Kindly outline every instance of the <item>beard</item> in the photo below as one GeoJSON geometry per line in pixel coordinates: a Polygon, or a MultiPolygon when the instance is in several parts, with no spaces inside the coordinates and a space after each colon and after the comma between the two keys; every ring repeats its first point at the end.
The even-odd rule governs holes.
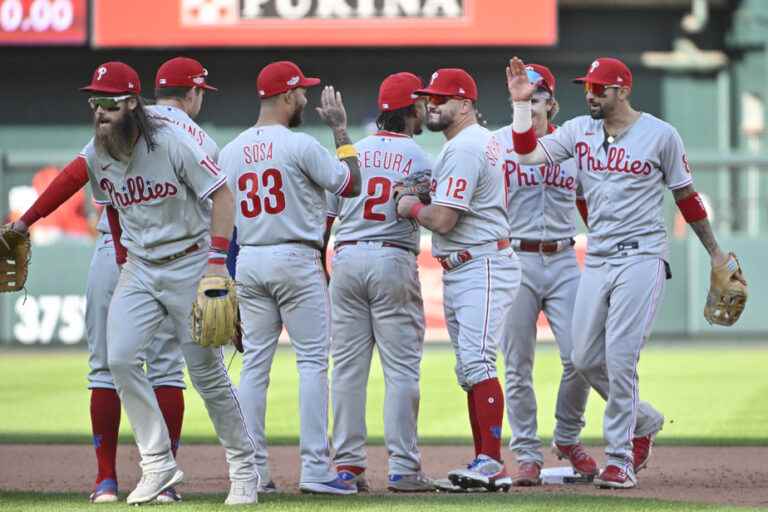
{"type": "Polygon", "coordinates": [[[107,153],[114,158],[118,160],[122,157],[130,155],[133,145],[135,135],[138,131],[138,126],[136,121],[129,112],[125,112],[118,120],[105,124],[99,123],[102,118],[99,114],[94,114],[94,128],[95,136],[94,141],[97,148],[107,153]]]}
{"type": "Polygon", "coordinates": [[[595,105],[593,106],[588,104],[589,113],[592,119],[605,119],[605,112],[602,105],[595,105]]]}
{"type": "Polygon", "coordinates": [[[448,112],[441,112],[437,118],[431,114],[428,113],[426,122],[427,128],[431,131],[436,132],[443,131],[451,125],[453,121],[449,116],[448,112]]]}
{"type": "Polygon", "coordinates": [[[297,127],[301,125],[303,121],[302,117],[303,113],[303,107],[300,107],[295,110],[293,114],[289,120],[288,125],[289,128],[293,128],[297,127]]]}

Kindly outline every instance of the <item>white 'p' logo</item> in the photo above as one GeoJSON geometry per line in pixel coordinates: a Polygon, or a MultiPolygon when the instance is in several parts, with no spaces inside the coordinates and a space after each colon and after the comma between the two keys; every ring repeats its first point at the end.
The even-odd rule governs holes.
{"type": "Polygon", "coordinates": [[[438,77],[438,72],[434,72],[431,77],[430,85],[432,85],[438,77]]]}
{"type": "Polygon", "coordinates": [[[97,81],[101,80],[101,79],[107,72],[107,68],[103,66],[97,69],[97,81]]]}
{"type": "Polygon", "coordinates": [[[600,63],[597,60],[593,62],[590,67],[590,73],[595,71],[598,67],[600,63]]]}

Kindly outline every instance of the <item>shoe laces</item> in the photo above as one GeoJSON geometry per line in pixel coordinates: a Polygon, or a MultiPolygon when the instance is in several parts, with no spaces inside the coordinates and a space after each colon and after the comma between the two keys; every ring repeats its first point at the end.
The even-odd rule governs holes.
{"type": "Polygon", "coordinates": [[[570,449],[570,457],[575,461],[580,462],[589,459],[589,456],[580,443],[573,445],[570,449]]]}

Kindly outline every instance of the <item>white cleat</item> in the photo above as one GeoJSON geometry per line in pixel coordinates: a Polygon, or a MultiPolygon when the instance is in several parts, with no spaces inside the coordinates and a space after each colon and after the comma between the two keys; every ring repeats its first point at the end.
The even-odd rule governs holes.
{"type": "Polygon", "coordinates": [[[243,505],[256,504],[258,501],[258,495],[259,479],[244,481],[235,481],[231,482],[230,490],[225,502],[226,505],[243,505]]]}
{"type": "Polygon", "coordinates": [[[141,504],[149,502],[153,500],[166,489],[172,486],[179,484],[183,479],[183,472],[175,468],[169,470],[160,472],[144,473],[136,487],[127,497],[127,504],[141,504]]]}

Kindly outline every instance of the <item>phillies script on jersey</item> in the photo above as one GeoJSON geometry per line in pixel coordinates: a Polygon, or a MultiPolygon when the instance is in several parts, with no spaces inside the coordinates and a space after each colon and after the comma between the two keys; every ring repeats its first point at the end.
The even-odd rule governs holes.
{"type": "Polygon", "coordinates": [[[154,182],[147,180],[140,176],[127,178],[121,192],[115,190],[115,186],[109,179],[105,178],[101,179],[99,183],[100,187],[108,194],[113,205],[123,207],[150,201],[157,199],[177,195],[178,189],[173,183],[167,182],[154,182]]]}
{"type": "Polygon", "coordinates": [[[614,146],[609,148],[606,161],[604,163],[592,156],[591,149],[589,145],[585,142],[578,142],[575,146],[575,156],[580,170],[585,170],[599,172],[606,172],[629,173],[636,175],[649,176],[652,170],[651,164],[647,161],[635,160],[631,160],[627,154],[624,148],[614,146]]]}
{"type": "Polygon", "coordinates": [[[505,160],[503,167],[507,187],[512,185],[514,179],[518,187],[534,187],[542,184],[546,186],[571,190],[575,190],[577,185],[576,178],[563,172],[559,163],[554,165],[544,164],[537,166],[524,166],[513,160],[505,160]]]}

